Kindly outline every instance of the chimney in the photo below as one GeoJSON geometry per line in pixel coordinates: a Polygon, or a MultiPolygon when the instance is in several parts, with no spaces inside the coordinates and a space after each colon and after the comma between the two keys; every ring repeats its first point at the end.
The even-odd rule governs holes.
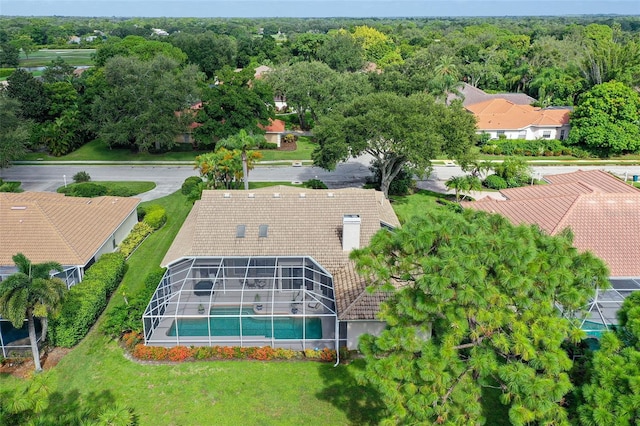
{"type": "Polygon", "coordinates": [[[355,214],[347,214],[343,216],[343,236],[342,240],[343,244],[343,251],[349,251],[360,248],[360,231],[361,219],[359,215],[355,214]]]}

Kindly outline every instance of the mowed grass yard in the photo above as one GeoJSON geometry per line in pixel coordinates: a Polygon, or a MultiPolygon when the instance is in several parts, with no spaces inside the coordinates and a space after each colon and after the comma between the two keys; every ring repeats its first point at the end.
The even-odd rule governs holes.
{"type": "Polygon", "coordinates": [[[60,56],[68,65],[77,66],[89,66],[93,65],[92,55],[95,53],[95,49],[43,49],[30,53],[27,58],[22,51],[20,54],[20,67],[29,67],[48,66],[50,62],[60,56]]]}
{"type": "MultiPolygon", "coordinates": [[[[157,161],[195,162],[195,156],[210,151],[206,150],[193,150],[191,144],[184,144],[177,147],[172,151],[160,154],[145,152],[138,153],[127,149],[110,148],[102,140],[94,140],[65,156],[54,157],[41,152],[30,152],[23,159],[30,161],[113,161],[121,162],[132,161],[152,162],[157,161]]],[[[300,137],[297,143],[297,149],[292,151],[270,150],[264,150],[260,151],[263,156],[262,161],[280,161],[309,160],[316,145],[306,137],[300,137]]]]}

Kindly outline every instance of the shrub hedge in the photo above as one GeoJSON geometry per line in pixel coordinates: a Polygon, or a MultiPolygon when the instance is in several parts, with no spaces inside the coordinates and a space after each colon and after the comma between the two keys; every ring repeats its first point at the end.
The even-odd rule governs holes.
{"type": "Polygon", "coordinates": [[[124,254],[115,252],[102,255],[99,260],[87,270],[82,282],[72,287],[62,304],[60,314],[52,319],[50,327],[52,343],[56,346],[65,347],[71,347],[78,343],[88,332],[106,306],[109,297],[121,281],[126,269],[126,264],[124,254]]]}
{"type": "Polygon", "coordinates": [[[138,222],[132,229],[128,236],[119,244],[119,250],[127,259],[143,240],[149,235],[153,232],[153,227],[145,222],[138,222]]]}
{"type": "Polygon", "coordinates": [[[188,195],[190,194],[199,187],[202,183],[202,178],[201,178],[197,176],[193,176],[186,178],[181,187],[181,193],[184,195],[188,195]]]}
{"type": "Polygon", "coordinates": [[[491,189],[499,190],[506,189],[508,186],[507,182],[501,177],[494,174],[486,177],[483,183],[484,186],[491,189]]]}
{"type": "Polygon", "coordinates": [[[549,156],[574,155],[573,148],[568,147],[563,145],[561,141],[553,139],[541,139],[535,140],[513,139],[507,140],[504,139],[500,140],[491,140],[481,147],[481,152],[487,154],[503,155],[540,156],[549,156]]]}
{"type": "Polygon", "coordinates": [[[143,221],[150,226],[154,230],[161,228],[166,222],[167,218],[166,214],[166,210],[162,206],[157,204],[153,204],[146,207],[144,209],[145,214],[144,215],[143,221]]]}
{"type": "MultiPolygon", "coordinates": [[[[142,332],[142,318],[145,309],[164,274],[165,268],[158,268],[148,274],[144,281],[144,287],[141,291],[134,295],[129,295],[123,292],[126,302],[120,305],[113,306],[106,314],[101,329],[104,333],[112,337],[117,338],[130,331],[129,336],[135,335],[142,332]]],[[[131,346],[126,341],[124,345],[131,346]]]]}

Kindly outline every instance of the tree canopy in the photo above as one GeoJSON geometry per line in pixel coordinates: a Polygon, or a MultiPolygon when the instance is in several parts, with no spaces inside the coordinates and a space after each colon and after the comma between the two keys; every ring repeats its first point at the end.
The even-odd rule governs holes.
{"type": "Polygon", "coordinates": [[[636,152],[640,147],[640,123],[638,119],[640,115],[640,95],[634,90],[619,82],[612,81],[597,85],[582,95],[577,106],[571,116],[570,122],[572,127],[568,141],[569,143],[583,146],[589,150],[605,156],[632,152],[636,152]]]}
{"type": "Polygon", "coordinates": [[[115,57],[107,61],[104,72],[107,88],[94,100],[93,109],[94,120],[97,124],[97,133],[109,146],[126,147],[140,151],[146,151],[150,149],[166,150],[177,144],[175,140],[178,135],[186,131],[192,119],[188,114],[179,114],[198,98],[199,85],[204,76],[193,65],[180,68],[178,63],[169,58],[159,55],[148,61],[144,61],[135,57],[115,57]]]}
{"type": "Polygon", "coordinates": [[[313,131],[319,144],[313,154],[314,164],[329,170],[336,168],[337,163],[367,152],[378,160],[381,172],[381,189],[387,197],[390,183],[403,167],[408,167],[412,173],[421,176],[430,168],[430,160],[443,153],[461,161],[466,158],[475,140],[475,122],[473,116],[465,112],[459,103],[449,106],[437,102],[431,97],[423,93],[411,95],[406,97],[387,92],[370,94],[356,98],[333,111],[321,120],[313,131]]]}
{"type": "Polygon", "coordinates": [[[629,425],[640,419],[640,292],[634,292],[624,300],[622,307],[618,313],[619,324],[616,330],[609,332],[605,332],[600,341],[600,349],[594,352],[593,356],[590,380],[582,387],[581,392],[582,399],[578,411],[581,424],[586,425],[606,426],[613,425],[629,425]]]}
{"type": "Polygon", "coordinates": [[[352,252],[358,271],[370,280],[372,288],[393,291],[390,299],[381,306],[380,318],[386,321],[388,326],[378,337],[367,335],[361,338],[360,347],[367,365],[359,380],[378,389],[387,411],[383,424],[482,424],[484,420],[480,401],[482,389],[489,386],[500,391],[502,403],[509,407],[509,419],[513,425],[534,424],[565,424],[568,418],[562,400],[572,387],[568,373],[573,363],[561,346],[566,339],[578,340],[585,334],[557,311],[558,304],[567,312],[578,312],[594,294],[597,285],[606,288],[608,271],[603,263],[588,252],[580,253],[573,247],[570,233],[550,237],[534,226],[514,226],[503,217],[469,210],[458,213],[443,208],[430,210],[393,231],[382,231],[375,235],[369,247],[352,252]]]}

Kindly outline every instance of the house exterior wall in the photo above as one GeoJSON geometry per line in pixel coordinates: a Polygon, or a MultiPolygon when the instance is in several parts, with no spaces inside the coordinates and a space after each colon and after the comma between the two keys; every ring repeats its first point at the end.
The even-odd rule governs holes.
{"type": "Polygon", "coordinates": [[[360,336],[364,334],[371,334],[377,336],[386,328],[386,322],[382,321],[347,321],[347,340],[346,345],[349,350],[357,350],[360,336]]]}
{"type": "Polygon", "coordinates": [[[279,149],[281,146],[281,134],[277,133],[266,133],[265,136],[266,141],[270,143],[274,143],[278,145],[277,146],[279,149]]]}
{"type": "Polygon", "coordinates": [[[107,239],[96,253],[93,260],[97,261],[102,254],[113,252],[118,245],[129,235],[134,225],[138,222],[137,215],[137,210],[134,209],[116,230],[107,239]]]}
{"type": "Polygon", "coordinates": [[[569,124],[561,127],[536,127],[532,126],[517,130],[498,130],[494,129],[488,130],[480,130],[475,133],[480,134],[485,133],[490,135],[490,139],[500,139],[502,134],[505,139],[523,139],[527,140],[546,139],[566,140],[568,136],[570,128],[569,124]]]}

